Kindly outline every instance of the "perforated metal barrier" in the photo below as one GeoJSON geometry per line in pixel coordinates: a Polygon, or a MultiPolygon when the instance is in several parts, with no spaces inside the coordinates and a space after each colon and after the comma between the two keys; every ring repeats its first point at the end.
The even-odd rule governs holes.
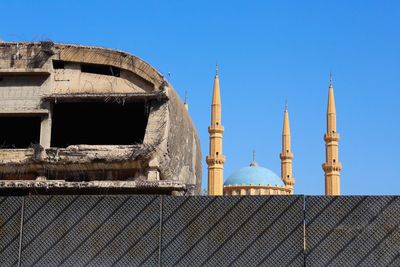
{"type": "Polygon", "coordinates": [[[259,265],[270,266],[303,266],[303,198],[295,196],[291,197],[272,197],[184,197],[180,198],[168,197],[164,198],[161,259],[162,265],[169,266],[253,266],[259,265]]]}
{"type": "Polygon", "coordinates": [[[285,197],[224,197],[220,198],[206,197],[168,197],[136,195],[134,196],[54,196],[0,197],[0,266],[146,266],[207,265],[211,266],[246,265],[286,265],[303,266],[303,196],[285,197]]]}
{"type": "Polygon", "coordinates": [[[311,197],[293,196],[233,197],[177,197],[145,195],[117,196],[61,196],[0,197],[0,266],[400,266],[400,197],[311,197]]]}
{"type": "Polygon", "coordinates": [[[305,201],[306,221],[306,240],[307,244],[306,257],[306,266],[400,266],[400,197],[357,197],[353,196],[351,197],[306,197],[305,201]]]}
{"type": "Polygon", "coordinates": [[[23,197],[0,197],[0,266],[12,266],[18,264],[19,245],[20,239],[21,217],[22,205],[23,197]]]}
{"type": "Polygon", "coordinates": [[[83,266],[87,265],[94,266],[123,266],[144,264],[149,265],[156,265],[158,254],[152,252],[158,247],[159,213],[159,197],[155,196],[55,196],[51,197],[39,197],[27,198],[25,205],[26,207],[24,218],[24,232],[22,242],[22,257],[21,262],[23,266],[83,266]]]}

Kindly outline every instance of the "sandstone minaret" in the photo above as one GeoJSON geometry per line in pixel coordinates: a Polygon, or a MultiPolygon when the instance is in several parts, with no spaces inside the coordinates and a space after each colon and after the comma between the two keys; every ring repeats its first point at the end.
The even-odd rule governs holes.
{"type": "Polygon", "coordinates": [[[325,195],[331,195],[335,196],[340,195],[340,173],[342,166],[339,161],[338,152],[338,142],[340,137],[337,132],[336,125],[336,111],[334,97],[334,92],[332,82],[332,77],[331,75],[328,97],[327,120],[327,131],[324,138],[326,145],[326,162],[322,166],[325,173],[325,195]]]}
{"type": "Polygon", "coordinates": [[[281,163],[281,177],[286,187],[291,190],[289,194],[293,194],[294,190],[294,185],[295,181],[292,175],[292,166],[293,154],[291,151],[291,141],[290,128],[288,108],[286,103],[284,114],[284,119],[282,135],[282,151],[280,155],[281,163]]]}
{"type": "Polygon", "coordinates": [[[212,101],[211,110],[211,125],[207,128],[210,135],[210,149],[209,154],[206,159],[208,167],[208,195],[215,196],[223,196],[223,169],[225,158],[222,153],[222,135],[224,131],[224,128],[221,124],[221,106],[220,91],[218,73],[218,66],[216,66],[216,72],[214,80],[214,84],[212,101]]]}

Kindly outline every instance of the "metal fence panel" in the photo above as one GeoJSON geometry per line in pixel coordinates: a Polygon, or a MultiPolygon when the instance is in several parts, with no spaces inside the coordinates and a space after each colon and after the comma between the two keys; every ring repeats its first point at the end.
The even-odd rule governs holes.
{"type": "Polygon", "coordinates": [[[306,237],[307,245],[306,266],[400,266],[400,197],[394,197],[350,196],[348,197],[306,197],[306,237]]]}
{"type": "Polygon", "coordinates": [[[144,264],[149,265],[156,265],[158,261],[160,200],[158,196],[149,196],[138,195],[134,196],[35,196],[26,199],[24,222],[24,232],[22,246],[22,266],[31,266],[35,265],[44,266],[123,266],[144,264]]]}
{"type": "Polygon", "coordinates": [[[18,262],[19,245],[20,235],[20,227],[22,204],[22,197],[0,197],[0,266],[15,266],[18,262]]]}
{"type": "Polygon", "coordinates": [[[303,266],[304,262],[303,251],[304,246],[303,239],[304,234],[303,221],[303,196],[273,196],[263,197],[249,196],[242,197],[165,197],[163,207],[162,232],[161,262],[162,266],[254,266],[258,265],[271,266],[303,266]]]}

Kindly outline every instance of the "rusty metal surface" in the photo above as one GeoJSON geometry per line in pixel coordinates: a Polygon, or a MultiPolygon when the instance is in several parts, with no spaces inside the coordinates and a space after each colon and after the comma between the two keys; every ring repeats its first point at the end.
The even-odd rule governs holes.
{"type": "Polygon", "coordinates": [[[164,197],[162,227],[161,266],[254,266],[258,265],[269,266],[303,266],[303,196],[284,196],[254,197],[164,197]]]}
{"type": "Polygon", "coordinates": [[[350,196],[348,197],[306,197],[306,239],[307,243],[306,248],[306,266],[400,266],[400,197],[376,197],[350,196]]]}
{"type": "Polygon", "coordinates": [[[0,266],[15,266],[18,262],[19,243],[20,235],[20,224],[22,204],[22,197],[0,197],[0,266]]]}
{"type": "Polygon", "coordinates": [[[22,266],[105,266],[152,265],[157,264],[158,260],[157,250],[159,243],[159,219],[160,201],[158,196],[149,196],[137,195],[135,196],[42,196],[26,197],[24,223],[24,231],[22,243],[22,266]]]}

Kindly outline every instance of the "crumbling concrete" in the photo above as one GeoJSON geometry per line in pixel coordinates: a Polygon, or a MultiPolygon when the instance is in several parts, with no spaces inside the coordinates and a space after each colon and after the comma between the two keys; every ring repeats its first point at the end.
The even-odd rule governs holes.
{"type": "MultiPolygon", "coordinates": [[[[194,125],[186,109],[169,82],[158,72],[143,60],[123,52],[101,48],[40,42],[42,43],[0,43],[0,116],[40,116],[41,120],[39,144],[33,144],[29,147],[16,149],[8,147],[0,150],[0,188],[66,188],[97,188],[109,185],[115,188],[134,188],[136,193],[145,191],[179,194],[199,194],[201,181],[201,154],[198,135],[194,125]],[[53,109],[57,103],[84,102],[118,103],[123,105],[137,101],[145,102],[147,124],[143,140],[137,143],[104,145],[72,144],[66,147],[52,147],[53,109]]],[[[0,139],[0,145],[6,141],[0,139]]],[[[7,139],[1,135],[0,129],[0,138],[7,139]]],[[[125,123],[135,123],[133,120],[125,123]]]]}

